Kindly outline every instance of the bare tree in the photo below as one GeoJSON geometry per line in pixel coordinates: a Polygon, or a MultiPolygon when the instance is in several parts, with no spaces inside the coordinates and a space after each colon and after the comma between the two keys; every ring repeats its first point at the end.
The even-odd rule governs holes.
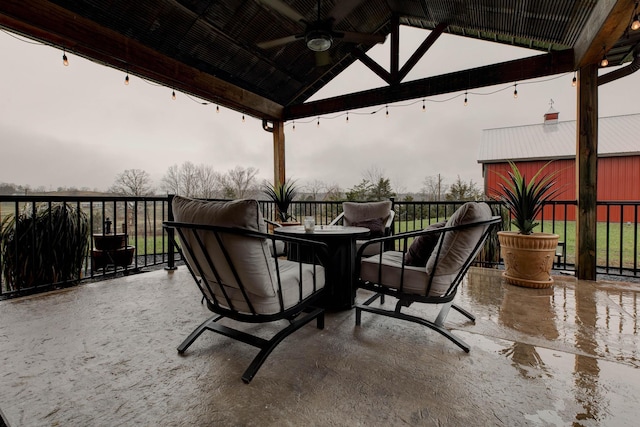
{"type": "Polygon", "coordinates": [[[422,189],[423,197],[425,201],[438,201],[443,200],[445,195],[447,191],[447,187],[444,183],[444,180],[439,173],[438,175],[428,176],[424,179],[422,189]]]}
{"type": "Polygon", "coordinates": [[[117,175],[113,185],[109,190],[110,192],[129,196],[144,196],[153,194],[153,189],[150,176],[146,171],[139,169],[128,169],[117,175]]]}
{"type": "Polygon", "coordinates": [[[325,193],[324,200],[326,201],[330,201],[341,200],[343,197],[343,193],[339,185],[334,183],[335,184],[328,185],[328,186],[325,193]]]}
{"type": "Polygon", "coordinates": [[[320,180],[316,179],[304,186],[304,190],[309,193],[310,199],[314,201],[318,200],[319,195],[325,192],[328,187],[326,183],[320,180]]]}
{"type": "Polygon", "coordinates": [[[253,167],[244,168],[240,166],[237,166],[233,169],[229,170],[226,174],[222,176],[222,185],[224,197],[231,198],[246,198],[255,195],[258,191],[258,184],[256,178],[259,170],[253,167]]]}
{"type": "Polygon", "coordinates": [[[181,194],[180,177],[180,170],[177,164],[173,164],[175,165],[170,166],[161,181],[161,188],[166,191],[167,194],[181,194]]]}
{"type": "Polygon", "coordinates": [[[196,168],[197,188],[195,197],[212,198],[220,196],[222,191],[222,179],[221,174],[217,172],[210,166],[202,164],[196,168]]]}
{"type": "Polygon", "coordinates": [[[215,172],[212,166],[203,164],[196,165],[188,161],[179,166],[175,165],[170,167],[162,179],[162,183],[163,189],[172,194],[176,194],[188,197],[212,198],[221,196],[222,190],[222,178],[219,173],[215,172]]]}

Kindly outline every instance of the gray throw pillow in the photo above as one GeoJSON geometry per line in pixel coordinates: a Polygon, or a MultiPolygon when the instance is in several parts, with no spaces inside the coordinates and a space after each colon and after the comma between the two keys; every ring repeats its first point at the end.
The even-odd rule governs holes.
{"type": "MultiPolygon", "coordinates": [[[[405,256],[405,264],[412,266],[422,267],[426,266],[427,261],[436,246],[441,233],[432,233],[430,234],[423,235],[414,239],[405,256]]],[[[446,221],[445,221],[432,224],[425,229],[425,231],[442,228],[446,225],[446,221]]]]}
{"type": "Polygon", "coordinates": [[[368,228],[371,231],[368,237],[373,238],[379,237],[383,237],[385,233],[385,228],[384,223],[382,218],[370,218],[372,219],[367,219],[359,221],[353,222],[350,224],[351,226],[368,228]]]}

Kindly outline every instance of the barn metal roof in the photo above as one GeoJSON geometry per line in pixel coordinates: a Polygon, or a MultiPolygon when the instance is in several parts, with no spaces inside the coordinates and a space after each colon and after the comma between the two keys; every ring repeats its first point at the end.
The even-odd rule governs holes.
{"type": "Polygon", "coordinates": [[[570,71],[598,62],[606,52],[611,66],[633,60],[640,37],[640,31],[627,30],[638,7],[634,0],[367,0],[135,0],[96,1],[92,0],[1,0],[0,5],[0,26],[101,63],[260,118],[283,120],[388,103],[570,71]],[[443,32],[456,35],[528,48],[540,53],[530,58],[408,82],[404,80],[412,66],[411,62],[419,60],[443,32]],[[302,39],[274,47],[258,47],[262,42],[303,33],[319,19],[335,17],[330,24],[332,30],[386,37],[390,41],[390,69],[384,69],[365,54],[375,43],[335,38],[331,50],[319,57],[327,64],[318,66],[316,54],[308,49],[302,39]],[[356,60],[360,60],[384,79],[388,85],[374,90],[313,102],[306,101],[356,60]],[[399,30],[401,25],[425,29],[425,42],[405,65],[398,62],[399,30]]]}
{"type": "MultiPolygon", "coordinates": [[[[508,160],[546,160],[567,158],[576,159],[576,121],[562,121],[555,124],[539,124],[483,130],[478,157],[478,163],[493,163],[504,162],[508,160]]],[[[634,136],[640,134],[640,114],[625,115],[599,118],[598,123],[598,155],[603,157],[633,155],[640,155],[640,143],[634,136]]]]}

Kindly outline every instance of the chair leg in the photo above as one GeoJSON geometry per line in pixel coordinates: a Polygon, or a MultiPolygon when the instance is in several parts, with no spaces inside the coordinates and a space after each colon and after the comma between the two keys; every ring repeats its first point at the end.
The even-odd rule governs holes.
{"type": "Polygon", "coordinates": [[[280,342],[281,342],[289,335],[308,323],[315,318],[317,319],[317,324],[323,327],[318,326],[319,330],[324,327],[324,309],[316,308],[302,316],[298,317],[287,326],[275,335],[262,346],[260,346],[261,350],[256,356],[241,377],[243,382],[246,384],[250,383],[257,372],[270,354],[280,342]]]}
{"type": "Polygon", "coordinates": [[[248,384],[252,379],[270,354],[280,342],[282,342],[286,337],[314,319],[316,319],[318,329],[324,329],[324,310],[319,308],[310,308],[301,315],[290,321],[289,325],[280,331],[268,340],[216,323],[219,320],[223,318],[223,316],[216,315],[208,319],[195,329],[180,345],[177,350],[182,355],[190,345],[206,330],[218,333],[261,349],[260,352],[255,356],[251,363],[242,376],[242,381],[248,384]]]}
{"type": "MultiPolygon", "coordinates": [[[[372,296],[362,303],[363,306],[368,306],[372,303],[377,299],[380,298],[382,305],[384,302],[384,294],[378,293],[377,293],[372,296]]],[[[359,305],[355,304],[356,317],[355,315],[356,326],[359,326],[361,323],[361,314],[362,308],[359,308],[359,305]]]]}
{"type": "Polygon", "coordinates": [[[206,330],[214,330],[212,324],[219,320],[224,316],[214,315],[205,321],[199,326],[178,346],[177,350],[179,354],[183,354],[192,343],[206,330]]]}
{"type": "Polygon", "coordinates": [[[466,310],[460,307],[455,304],[454,303],[451,307],[469,319],[474,322],[475,322],[476,319],[475,316],[466,310]]]}
{"type": "Polygon", "coordinates": [[[356,319],[358,316],[358,310],[395,318],[408,321],[426,326],[431,329],[439,333],[454,343],[463,350],[468,353],[470,350],[470,346],[462,340],[454,335],[447,329],[443,325],[445,319],[452,304],[445,304],[441,310],[435,322],[430,321],[419,317],[405,314],[398,311],[391,311],[368,306],[364,304],[360,305],[356,303],[356,319]],[[441,325],[437,323],[441,321],[441,325]]]}

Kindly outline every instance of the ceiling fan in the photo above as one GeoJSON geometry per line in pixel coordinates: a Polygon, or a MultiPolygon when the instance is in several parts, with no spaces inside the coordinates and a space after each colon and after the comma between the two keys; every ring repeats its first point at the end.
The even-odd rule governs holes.
{"type": "Polygon", "coordinates": [[[387,39],[384,35],[339,31],[333,29],[334,25],[340,22],[364,0],[338,0],[328,16],[322,19],[321,14],[321,0],[318,0],[317,13],[317,19],[311,22],[281,0],[257,0],[261,3],[305,27],[304,32],[264,42],[258,43],[257,46],[263,49],[267,49],[280,46],[300,40],[304,40],[308,48],[315,52],[325,52],[333,46],[334,41],[338,39],[346,42],[370,44],[382,43],[387,39]]]}

